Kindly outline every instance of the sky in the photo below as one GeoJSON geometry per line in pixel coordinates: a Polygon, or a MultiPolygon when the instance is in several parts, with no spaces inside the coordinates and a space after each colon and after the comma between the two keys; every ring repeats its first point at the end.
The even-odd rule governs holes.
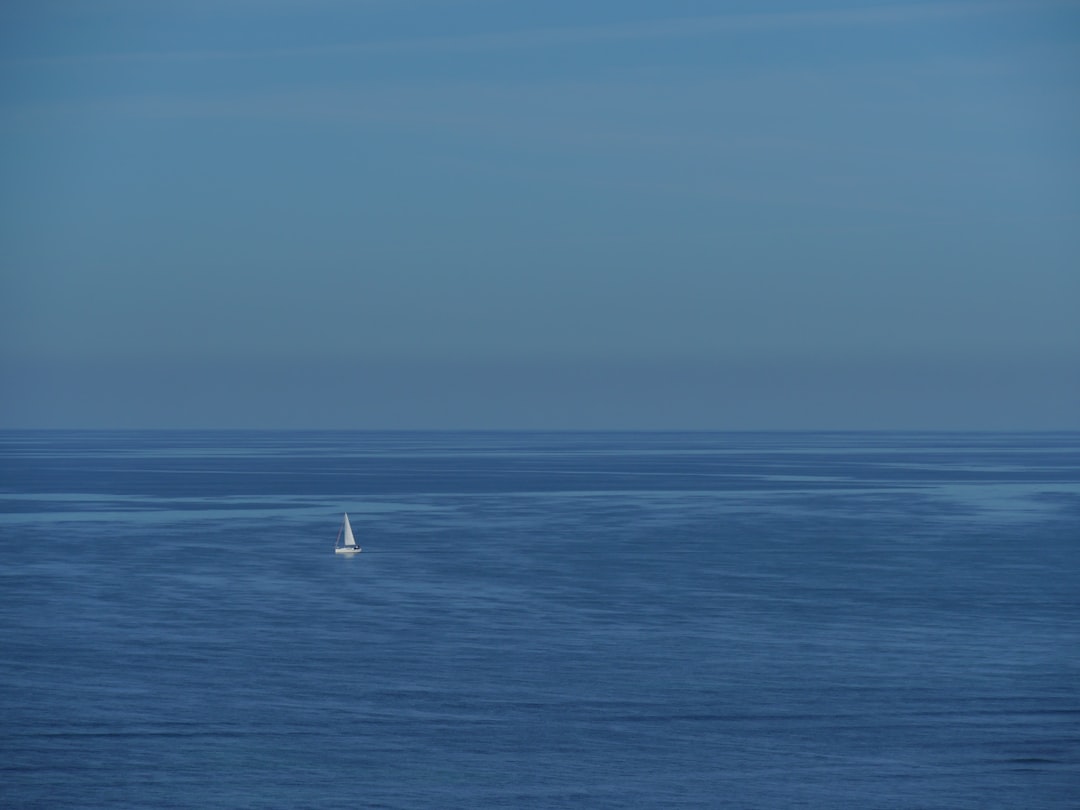
{"type": "Polygon", "coordinates": [[[191,0],[187,2],[8,0],[0,12],[0,428],[115,428],[1080,430],[1080,3],[1075,0],[742,0],[544,0],[191,0]]]}

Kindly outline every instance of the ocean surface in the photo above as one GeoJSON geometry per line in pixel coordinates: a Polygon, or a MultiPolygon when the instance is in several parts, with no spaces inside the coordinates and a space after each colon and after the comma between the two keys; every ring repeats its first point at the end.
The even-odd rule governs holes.
{"type": "Polygon", "coordinates": [[[22,808],[1080,808],[1080,434],[742,433],[2,432],[0,447],[0,807],[22,808]],[[364,552],[351,558],[332,552],[346,510],[364,552]]]}

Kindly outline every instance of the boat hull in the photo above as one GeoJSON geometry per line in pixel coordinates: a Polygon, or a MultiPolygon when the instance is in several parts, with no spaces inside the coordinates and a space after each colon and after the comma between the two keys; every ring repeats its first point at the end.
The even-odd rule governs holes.
{"type": "Polygon", "coordinates": [[[342,554],[353,554],[362,552],[360,547],[339,547],[335,549],[335,553],[342,554]]]}

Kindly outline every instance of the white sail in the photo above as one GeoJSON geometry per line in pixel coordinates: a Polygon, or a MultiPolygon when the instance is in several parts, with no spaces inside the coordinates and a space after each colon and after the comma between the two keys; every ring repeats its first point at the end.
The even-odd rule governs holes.
{"type": "Polygon", "coordinates": [[[347,513],[346,512],[341,529],[335,542],[335,553],[358,553],[362,550],[356,543],[347,513]]]}

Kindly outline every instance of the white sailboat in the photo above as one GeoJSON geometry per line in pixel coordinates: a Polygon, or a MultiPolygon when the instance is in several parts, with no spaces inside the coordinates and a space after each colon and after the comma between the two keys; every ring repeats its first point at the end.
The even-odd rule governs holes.
{"type": "Polygon", "coordinates": [[[356,543],[347,513],[345,513],[343,523],[335,543],[335,553],[357,553],[361,552],[361,548],[356,543]]]}

